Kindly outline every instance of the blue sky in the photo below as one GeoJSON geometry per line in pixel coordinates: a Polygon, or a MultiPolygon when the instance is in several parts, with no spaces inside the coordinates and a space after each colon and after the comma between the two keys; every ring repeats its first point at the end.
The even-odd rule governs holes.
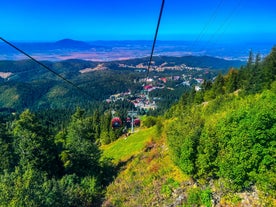
{"type": "MultiPolygon", "coordinates": [[[[0,36],[9,40],[16,41],[54,41],[65,38],[69,38],[88,41],[91,40],[138,40],[153,39],[161,2],[161,0],[1,0],[0,5],[0,36]]],[[[172,40],[211,41],[241,41],[246,40],[251,41],[274,41],[276,37],[276,1],[272,0],[180,0],[166,0],[158,38],[160,40],[172,40]]]]}

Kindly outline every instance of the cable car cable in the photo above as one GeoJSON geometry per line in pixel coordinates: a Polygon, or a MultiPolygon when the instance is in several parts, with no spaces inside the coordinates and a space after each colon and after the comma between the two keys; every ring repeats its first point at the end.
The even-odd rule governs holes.
{"type": "MultiPolygon", "coordinates": [[[[47,70],[57,76],[64,81],[78,90],[87,96],[89,96],[90,98],[94,98],[92,96],[69,80],[59,74],[43,63],[37,60],[33,57],[27,53],[10,42],[5,39],[1,37],[0,38],[3,42],[7,44],[16,50],[23,54],[27,57],[47,70]]],[[[165,0],[162,0],[159,16],[155,33],[154,40],[152,46],[150,57],[147,69],[147,75],[146,77],[148,80],[149,72],[153,56],[155,46],[160,24],[164,6],[165,0]]]]}
{"type": "Polygon", "coordinates": [[[222,5],[223,5],[224,1],[225,0],[220,0],[218,4],[210,17],[204,26],[199,34],[198,34],[191,47],[191,49],[202,39],[208,30],[208,26],[209,28],[210,26],[215,20],[219,10],[222,5]]]}
{"type": "Polygon", "coordinates": [[[201,48],[202,51],[207,50],[208,44],[211,44],[212,42],[216,42],[216,41],[222,34],[222,29],[226,30],[228,28],[223,28],[228,25],[226,24],[229,23],[231,19],[237,11],[241,5],[243,1],[244,0],[240,0],[236,2],[238,3],[236,4],[235,4],[231,11],[228,14],[221,24],[219,25],[218,26],[217,30],[212,34],[206,42],[207,43],[203,46],[201,48]]]}
{"type": "Polygon", "coordinates": [[[28,54],[24,51],[14,45],[5,39],[1,37],[0,38],[3,42],[7,44],[13,48],[26,56],[36,63],[38,64],[50,72],[57,76],[61,79],[75,88],[87,96],[89,96],[89,98],[94,98],[91,95],[72,82],[59,74],[43,63],[35,59],[35,58],[28,54]]]}
{"type": "Polygon", "coordinates": [[[162,0],[162,4],[160,10],[159,16],[156,29],[154,39],[152,46],[150,57],[148,64],[147,71],[146,79],[147,78],[148,80],[149,72],[153,56],[155,46],[158,33],[159,29],[159,26],[160,24],[163,11],[165,0],[162,0]]]}
{"type": "Polygon", "coordinates": [[[243,0],[240,0],[236,6],[237,7],[234,7],[230,14],[225,19],[223,22],[223,23],[217,30],[215,34],[217,35],[215,36],[214,34],[213,39],[211,39],[210,38],[209,43],[213,42],[217,42],[217,41],[225,32],[228,28],[231,22],[231,20],[232,18],[239,9],[240,5],[241,6],[243,2],[243,0]]]}

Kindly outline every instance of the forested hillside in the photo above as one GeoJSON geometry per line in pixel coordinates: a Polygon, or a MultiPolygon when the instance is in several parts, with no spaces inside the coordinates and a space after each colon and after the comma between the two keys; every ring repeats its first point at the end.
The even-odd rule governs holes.
{"type": "Polygon", "coordinates": [[[208,185],[216,195],[220,194],[220,199],[226,199],[225,206],[227,202],[235,202],[237,206],[241,198],[236,201],[233,192],[257,192],[261,196],[266,196],[266,198],[258,203],[257,199],[250,205],[271,206],[275,205],[276,185],[276,160],[275,153],[276,147],[275,143],[276,139],[276,84],[275,80],[276,70],[276,48],[273,48],[271,53],[264,61],[260,61],[258,56],[254,59],[252,53],[250,54],[247,66],[237,70],[231,69],[226,76],[219,75],[212,84],[206,84],[206,86],[201,92],[192,92],[185,94],[179,104],[170,109],[166,116],[168,118],[174,118],[166,133],[173,160],[185,174],[189,175],[203,186],[208,185]]]}
{"type": "MultiPolygon", "coordinates": [[[[134,206],[138,205],[147,206],[155,205],[166,206],[275,206],[276,202],[276,170],[275,144],[276,138],[276,48],[273,48],[270,55],[261,61],[258,55],[254,57],[250,52],[248,64],[240,69],[232,69],[225,75],[218,75],[214,82],[205,82],[200,91],[192,91],[184,94],[178,104],[172,107],[164,116],[157,119],[147,118],[144,122],[144,126],[155,125],[156,132],[146,144],[144,149],[136,156],[132,156],[126,168],[107,189],[106,203],[118,206],[134,206]],[[168,153],[171,159],[180,170],[182,174],[171,167],[171,163],[167,158],[168,153]]],[[[118,154],[112,149],[118,147],[122,140],[105,148],[108,156],[112,155],[117,161],[120,154],[118,149],[118,154]]],[[[125,151],[120,160],[125,161],[125,151]]]]}
{"type": "Polygon", "coordinates": [[[0,78],[0,100],[1,108],[7,108],[22,112],[24,109],[29,108],[36,111],[49,109],[66,109],[72,111],[78,106],[88,109],[101,102],[112,94],[126,91],[130,89],[134,91],[141,86],[133,85],[133,80],[140,76],[126,71],[123,73],[119,71],[107,70],[109,71],[95,71],[83,74],[79,72],[81,69],[88,68],[93,68],[97,66],[97,63],[79,60],[71,60],[60,62],[44,62],[47,66],[51,68],[57,73],[69,80],[86,92],[86,94],[78,90],[43,68],[39,65],[30,61],[25,60],[23,61],[0,61],[0,66],[1,72],[5,72],[9,71],[12,75],[4,79],[0,78]]]}
{"type": "MultiPolygon", "coordinates": [[[[113,94],[121,93],[131,91],[134,95],[136,91],[141,91],[143,85],[139,80],[145,78],[148,58],[139,58],[135,59],[106,62],[96,62],[81,60],[68,60],[57,62],[43,61],[42,63],[61,76],[73,83],[85,92],[78,90],[38,64],[31,60],[9,61],[0,60],[0,107],[3,111],[5,109],[14,110],[20,112],[27,108],[33,110],[62,109],[66,108],[72,112],[77,106],[87,109],[96,108],[95,106],[113,94]]],[[[216,74],[216,70],[226,70],[230,67],[235,66],[239,66],[244,63],[240,61],[230,61],[222,59],[204,56],[200,57],[189,56],[183,57],[162,57],[153,57],[154,61],[152,67],[155,69],[150,73],[150,77],[163,77],[182,76],[183,74],[187,76],[192,75],[193,78],[201,78],[212,79],[216,74]],[[183,70],[184,64],[188,67],[199,67],[203,68],[201,71],[183,70]],[[165,71],[155,71],[160,68],[165,71]]],[[[169,105],[164,103],[163,105],[167,109],[169,105]]],[[[178,93],[174,98],[179,99],[178,93]]],[[[185,89],[180,90],[182,93],[185,89]]]]}
{"type": "MultiPolygon", "coordinates": [[[[0,138],[0,206],[72,206],[159,206],[276,206],[276,155],[276,46],[264,60],[250,53],[247,65],[239,69],[231,68],[226,75],[219,74],[214,81],[204,81],[200,90],[192,90],[183,94],[180,100],[163,115],[158,117],[141,116],[142,126],[136,129],[135,134],[124,133],[123,128],[115,129],[111,127],[112,111],[103,104],[96,110],[85,110],[78,107],[72,115],[61,110],[39,111],[24,110],[20,115],[13,113],[1,113],[0,138]]],[[[127,110],[132,107],[123,101],[116,106],[126,119],[127,110]]],[[[10,93],[17,89],[10,87],[10,93]]]]}

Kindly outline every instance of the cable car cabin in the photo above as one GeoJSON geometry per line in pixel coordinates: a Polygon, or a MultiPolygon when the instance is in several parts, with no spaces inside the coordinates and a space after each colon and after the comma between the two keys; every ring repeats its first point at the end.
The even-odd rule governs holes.
{"type": "Polygon", "coordinates": [[[115,117],[111,120],[111,124],[113,129],[117,129],[121,127],[122,126],[122,122],[120,118],[119,117],[115,117]]]}
{"type": "Polygon", "coordinates": [[[141,122],[140,119],[136,118],[135,120],[134,118],[134,126],[136,127],[140,127],[141,122]]]}

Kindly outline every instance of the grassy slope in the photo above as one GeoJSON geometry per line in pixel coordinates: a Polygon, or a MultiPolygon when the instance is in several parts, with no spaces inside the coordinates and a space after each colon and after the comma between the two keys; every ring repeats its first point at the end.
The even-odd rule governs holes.
{"type": "MultiPolygon", "coordinates": [[[[158,136],[156,128],[154,127],[147,129],[141,129],[136,133],[126,138],[122,138],[113,143],[102,147],[105,157],[113,158],[114,163],[121,167],[120,171],[114,180],[107,188],[104,206],[165,206],[175,203],[179,196],[183,194],[185,201],[185,206],[191,206],[196,203],[199,199],[204,200],[204,196],[208,190],[200,182],[196,184],[192,181],[177,168],[171,160],[166,141],[165,135],[158,136]]],[[[261,95],[256,95],[251,97],[237,99],[229,97],[228,104],[220,106],[220,108],[216,108],[217,104],[212,101],[205,106],[203,112],[210,115],[211,111],[219,111],[219,113],[214,113],[208,119],[208,124],[213,125],[216,120],[226,115],[226,111],[234,111],[240,107],[245,107],[256,102],[254,98],[262,100],[261,95]]],[[[266,201],[262,192],[258,192],[258,197],[249,192],[239,193],[234,193],[229,193],[221,197],[220,204],[223,206],[237,206],[235,205],[246,206],[245,203],[260,205],[260,203],[267,204],[271,203],[275,204],[275,200],[266,201]]],[[[163,124],[165,127],[163,131],[167,130],[170,120],[163,124]]],[[[211,189],[216,191],[216,195],[221,194],[220,189],[211,189]]],[[[205,206],[212,206],[210,205],[202,205],[205,206]]]]}
{"type": "Polygon", "coordinates": [[[180,184],[189,179],[174,165],[169,156],[168,149],[165,140],[161,135],[157,139],[155,127],[147,129],[141,129],[136,133],[126,138],[122,138],[113,143],[102,147],[104,157],[114,158],[114,163],[117,164],[124,163],[118,175],[113,182],[108,186],[104,206],[108,206],[111,204],[117,206],[144,206],[166,204],[172,202],[173,197],[172,196],[173,191],[180,186],[180,184]]]}
{"type": "Polygon", "coordinates": [[[148,142],[154,134],[154,130],[155,129],[152,128],[148,129],[141,130],[137,133],[135,133],[128,137],[123,137],[112,143],[108,145],[103,146],[102,148],[104,152],[104,154],[103,152],[104,157],[113,158],[114,163],[117,164],[121,161],[125,161],[129,159],[131,157],[136,155],[141,152],[141,151],[145,146],[146,142],[148,142]]]}

